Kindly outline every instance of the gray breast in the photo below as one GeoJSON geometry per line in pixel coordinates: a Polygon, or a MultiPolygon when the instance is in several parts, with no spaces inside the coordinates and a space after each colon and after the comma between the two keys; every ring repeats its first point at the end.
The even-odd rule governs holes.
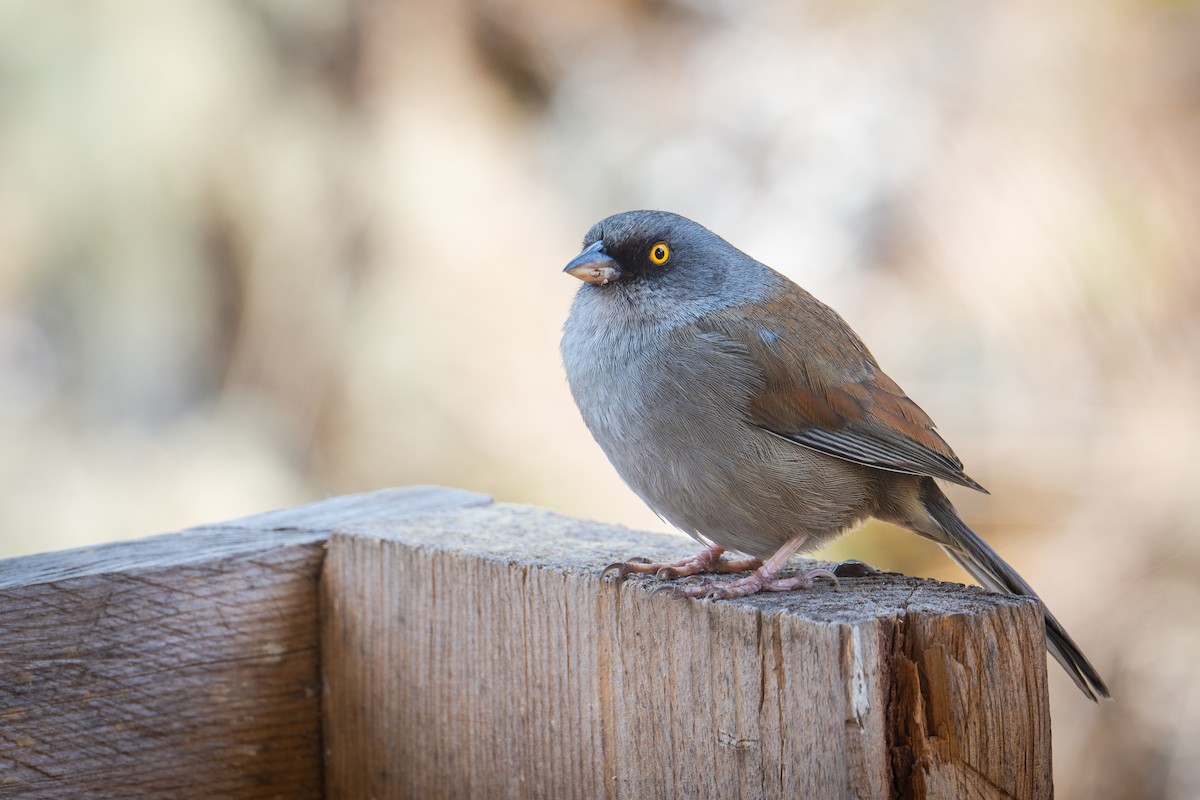
{"type": "Polygon", "coordinates": [[[747,398],[763,388],[763,378],[740,344],[716,334],[700,333],[691,324],[672,329],[659,325],[613,326],[611,313],[593,314],[596,309],[577,304],[564,330],[563,353],[569,385],[586,424],[625,482],[657,513],[689,534],[761,557],[771,553],[797,532],[812,531],[814,545],[864,517],[863,469],[785,442],[748,423],[747,398]]]}

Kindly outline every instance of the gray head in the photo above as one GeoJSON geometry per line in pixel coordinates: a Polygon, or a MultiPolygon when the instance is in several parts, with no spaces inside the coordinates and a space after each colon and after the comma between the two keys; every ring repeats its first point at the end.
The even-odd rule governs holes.
{"type": "Polygon", "coordinates": [[[669,304],[676,314],[692,312],[696,315],[728,306],[762,298],[778,278],[773,271],[757,262],[706,228],[682,216],[662,211],[630,211],[611,216],[593,225],[584,238],[582,252],[563,270],[586,283],[579,295],[605,295],[622,298],[634,304],[660,307],[669,304]]]}

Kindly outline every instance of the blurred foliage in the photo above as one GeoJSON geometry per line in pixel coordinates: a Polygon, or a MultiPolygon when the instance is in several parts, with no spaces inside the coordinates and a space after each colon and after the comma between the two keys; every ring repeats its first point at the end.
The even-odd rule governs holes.
{"type": "MultiPolygon", "coordinates": [[[[841,309],[889,371],[929,413],[992,497],[955,493],[964,515],[1024,572],[1109,677],[1117,702],[1093,709],[1052,669],[1059,797],[1200,797],[1200,624],[1197,453],[1200,449],[1200,6],[1194,3],[784,2],[780,0],[629,0],[613,3],[452,0],[448,2],[109,0],[86,4],[21,0],[0,4],[0,436],[0,556],[169,530],[339,493],[407,483],[446,483],[641,527],[662,527],[618,481],[579,423],[558,366],[557,336],[574,285],[558,273],[592,220],[631,207],[664,207],[696,218],[841,309]]],[[[964,579],[931,545],[874,525],[830,551],[915,573],[964,579]]]]}

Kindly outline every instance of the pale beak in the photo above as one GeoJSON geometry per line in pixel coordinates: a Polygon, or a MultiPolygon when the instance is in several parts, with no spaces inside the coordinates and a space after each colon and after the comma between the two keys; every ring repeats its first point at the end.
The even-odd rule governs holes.
{"type": "Polygon", "coordinates": [[[567,264],[563,271],[585,282],[600,285],[604,285],[622,278],[622,274],[616,261],[607,255],[604,250],[604,241],[600,240],[589,246],[567,264]]]}

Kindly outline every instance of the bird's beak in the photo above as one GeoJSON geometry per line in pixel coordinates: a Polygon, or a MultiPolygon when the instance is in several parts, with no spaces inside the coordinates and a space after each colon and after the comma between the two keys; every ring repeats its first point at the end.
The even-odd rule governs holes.
{"type": "Polygon", "coordinates": [[[563,271],[583,281],[594,284],[604,285],[619,279],[622,275],[617,262],[607,255],[604,250],[604,241],[600,240],[589,246],[567,264],[563,271]]]}

